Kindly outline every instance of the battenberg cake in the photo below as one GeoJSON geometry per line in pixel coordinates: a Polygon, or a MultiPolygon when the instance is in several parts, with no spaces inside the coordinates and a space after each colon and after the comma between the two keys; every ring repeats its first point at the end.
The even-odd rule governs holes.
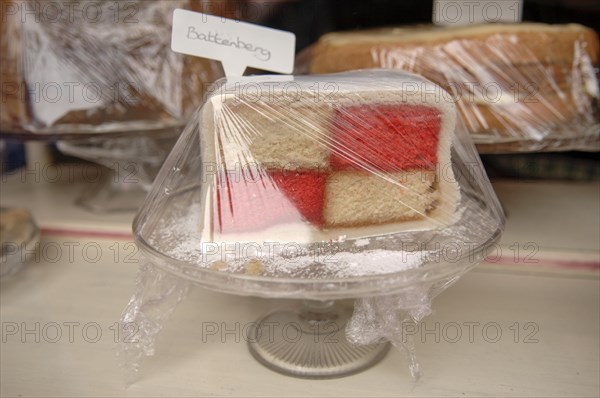
{"type": "Polygon", "coordinates": [[[434,228],[454,221],[459,189],[452,172],[450,153],[456,118],[454,104],[422,94],[440,88],[424,80],[410,90],[402,90],[403,79],[388,85],[373,79],[383,74],[351,74],[354,79],[340,82],[335,93],[327,101],[317,100],[308,89],[292,99],[286,96],[283,82],[281,90],[266,87],[273,95],[258,99],[240,94],[216,95],[209,99],[203,109],[201,139],[206,183],[203,192],[205,211],[204,226],[211,226],[212,235],[204,238],[210,241],[282,241],[306,242],[377,235],[410,229],[434,228]]]}

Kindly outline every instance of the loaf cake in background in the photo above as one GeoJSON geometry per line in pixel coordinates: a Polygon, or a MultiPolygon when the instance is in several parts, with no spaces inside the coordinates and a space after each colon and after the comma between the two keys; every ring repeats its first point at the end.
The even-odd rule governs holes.
{"type": "MultiPolygon", "coordinates": [[[[453,177],[450,154],[456,119],[454,103],[440,102],[422,95],[425,90],[440,89],[430,82],[421,84],[418,91],[407,92],[400,87],[406,79],[390,80],[400,85],[378,83],[378,77],[387,76],[376,71],[371,74],[345,74],[331,78],[339,80],[341,76],[347,84],[336,84],[336,92],[317,101],[309,90],[290,100],[283,88],[260,100],[244,93],[213,96],[202,109],[201,145],[207,179],[203,194],[205,213],[204,226],[212,225],[204,241],[279,241],[310,242],[375,235],[414,229],[428,229],[450,224],[455,219],[459,188],[453,177]]],[[[265,93],[274,89],[264,86],[265,93]]]]}
{"type": "Polygon", "coordinates": [[[445,88],[457,102],[461,127],[470,133],[483,151],[545,149],[569,149],[573,146],[588,149],[588,144],[597,145],[600,135],[598,107],[599,94],[597,73],[594,69],[598,66],[600,49],[597,34],[591,29],[576,24],[554,25],[524,23],[520,24],[496,24],[462,27],[444,27],[420,26],[325,34],[304,57],[306,64],[300,66],[315,74],[370,68],[394,68],[420,74],[445,88]]]}
{"type": "MultiPolygon", "coordinates": [[[[98,18],[91,20],[81,12],[63,12],[59,20],[47,18],[44,7],[34,7],[26,1],[13,1],[16,11],[4,7],[1,29],[2,79],[2,105],[0,113],[1,130],[6,133],[22,131],[51,134],[159,129],[185,124],[189,116],[201,103],[206,86],[222,76],[222,70],[218,62],[174,53],[170,50],[171,15],[175,8],[196,9],[202,5],[200,0],[100,2],[86,0],[77,4],[76,11],[86,8],[88,4],[98,9],[98,18]],[[26,6],[38,11],[39,15],[30,12],[24,19],[21,12],[26,6]]],[[[69,2],[56,2],[55,7],[67,9],[69,2]]]]}

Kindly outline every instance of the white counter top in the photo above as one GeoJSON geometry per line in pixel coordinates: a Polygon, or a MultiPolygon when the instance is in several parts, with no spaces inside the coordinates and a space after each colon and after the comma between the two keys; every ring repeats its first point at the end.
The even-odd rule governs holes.
{"type": "Polygon", "coordinates": [[[48,252],[11,278],[1,281],[0,312],[2,326],[0,396],[513,396],[600,396],[600,358],[599,199],[597,184],[542,184],[503,182],[495,184],[509,217],[502,247],[506,251],[515,243],[535,242],[539,249],[535,256],[539,263],[507,264],[507,252],[498,263],[479,266],[434,301],[434,314],[425,320],[420,329],[440,331],[417,337],[417,350],[424,376],[416,385],[411,379],[404,356],[394,350],[378,365],[360,374],[336,380],[308,381],[283,376],[266,369],[252,358],[241,335],[202,336],[203,325],[209,322],[231,328],[251,322],[279,303],[274,301],[225,295],[196,288],[180,306],[158,340],[155,356],[147,360],[140,380],[127,388],[116,360],[115,325],[133,290],[137,264],[126,257],[135,251],[126,237],[132,214],[101,217],[71,207],[77,184],[66,189],[58,183],[42,189],[39,185],[15,182],[12,175],[0,185],[2,205],[30,206],[45,232],[40,246],[48,252]],[[455,342],[457,324],[463,335],[455,342]],[[503,334],[493,343],[495,329],[503,334]],[[99,230],[106,232],[104,237],[93,236],[99,230]],[[475,330],[469,339],[469,324],[475,330]]]}

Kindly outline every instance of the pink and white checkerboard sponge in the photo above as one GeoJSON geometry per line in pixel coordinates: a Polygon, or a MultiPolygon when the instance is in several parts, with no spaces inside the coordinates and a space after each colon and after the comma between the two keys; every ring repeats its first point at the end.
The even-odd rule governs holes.
{"type": "MultiPolygon", "coordinates": [[[[327,103],[305,99],[285,103],[272,96],[271,101],[249,101],[239,97],[225,99],[213,108],[211,131],[216,134],[212,145],[214,159],[219,171],[215,176],[212,203],[212,224],[217,234],[244,233],[290,224],[307,224],[319,230],[342,228],[359,228],[427,219],[440,204],[440,159],[450,162],[450,140],[454,129],[454,118],[448,123],[448,106],[425,101],[399,100],[391,92],[379,97],[373,93],[338,94],[338,100],[327,103]]],[[[444,209],[453,212],[453,205],[444,209]]]]}

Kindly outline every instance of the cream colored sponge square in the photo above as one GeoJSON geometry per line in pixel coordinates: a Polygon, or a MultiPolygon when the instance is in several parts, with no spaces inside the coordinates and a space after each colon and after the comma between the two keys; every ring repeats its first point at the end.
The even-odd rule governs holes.
{"type": "Polygon", "coordinates": [[[327,182],[325,194],[324,220],[327,227],[345,227],[362,226],[400,221],[423,219],[438,199],[438,192],[435,188],[435,171],[410,170],[405,172],[373,174],[369,172],[347,171],[335,172],[330,175],[327,182]]]}
{"type": "Polygon", "coordinates": [[[239,102],[231,101],[226,101],[222,110],[229,126],[223,126],[235,140],[239,150],[240,146],[247,149],[242,152],[246,163],[256,163],[262,167],[271,170],[290,170],[305,169],[326,171],[329,167],[329,160],[331,144],[330,127],[333,117],[333,111],[330,106],[314,104],[254,102],[246,101],[239,102]]]}

